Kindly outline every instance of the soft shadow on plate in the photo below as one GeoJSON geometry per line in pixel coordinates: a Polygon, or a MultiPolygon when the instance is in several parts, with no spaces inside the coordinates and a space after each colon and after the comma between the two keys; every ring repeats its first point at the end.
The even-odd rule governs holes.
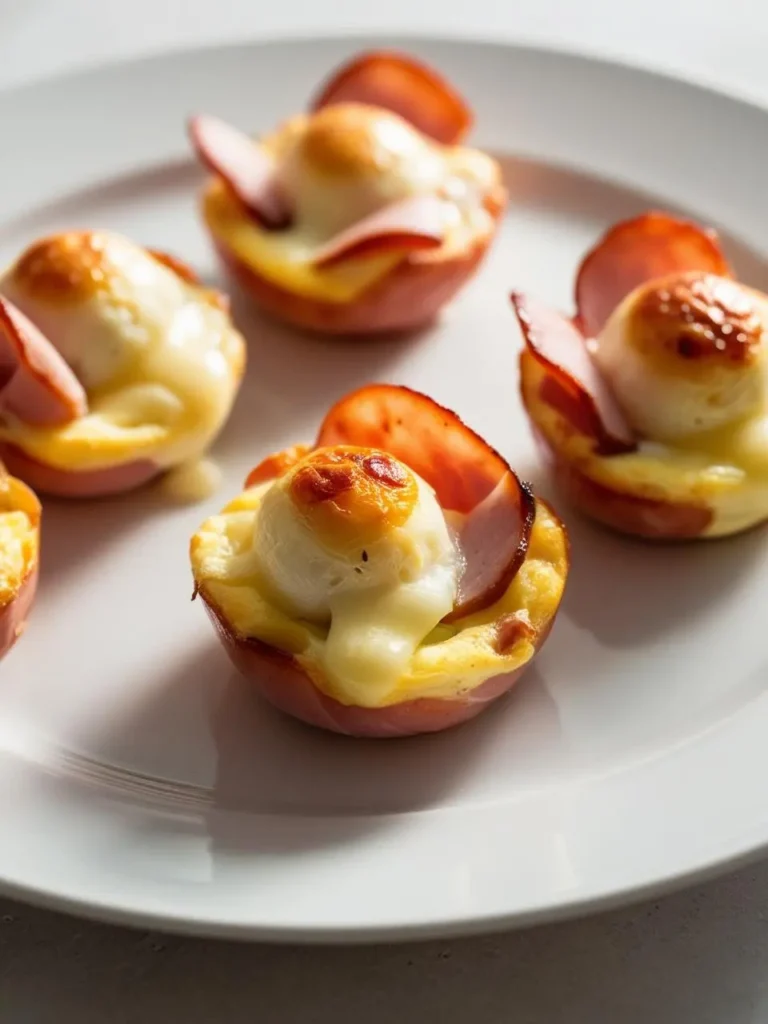
{"type": "Polygon", "coordinates": [[[145,684],[135,698],[113,707],[81,737],[80,752],[60,752],[56,758],[59,769],[105,791],[108,798],[159,810],[156,827],[167,832],[177,818],[183,830],[204,833],[212,851],[256,855],[269,852],[300,852],[306,848],[344,843],[376,830],[393,826],[393,816],[457,804],[466,799],[495,799],[501,779],[488,774],[488,765],[509,762],[501,775],[517,776],[521,789],[539,784],[545,767],[536,751],[543,737],[545,750],[558,743],[559,725],[556,708],[533,667],[509,694],[473,721],[440,734],[397,740],[372,741],[334,735],[299,723],[263,702],[249,682],[234,672],[214,638],[196,644],[145,684]]]}
{"type": "Polygon", "coordinates": [[[145,527],[148,518],[179,510],[179,503],[163,494],[161,478],[133,491],[112,497],[83,500],[41,497],[43,505],[42,533],[41,582],[48,589],[64,582],[68,573],[81,567],[83,563],[102,556],[107,547],[128,533],[145,527]]]}
{"type": "Polygon", "coordinates": [[[100,216],[102,210],[110,218],[115,207],[134,202],[137,196],[146,195],[175,198],[181,189],[192,190],[203,182],[205,176],[194,163],[186,159],[181,159],[115,177],[99,184],[72,192],[43,205],[36,205],[32,208],[4,221],[0,227],[0,239],[4,240],[6,235],[29,235],[29,240],[58,230],[101,227],[92,218],[100,216]],[[83,208],[90,210],[88,223],[81,222],[83,208]]]}
{"type": "Polygon", "coordinates": [[[742,535],[722,540],[658,544],[622,537],[587,521],[561,501],[556,506],[567,527],[571,541],[572,562],[561,613],[592,633],[607,647],[634,647],[646,639],[683,628],[686,622],[693,621],[707,608],[731,600],[741,583],[764,565],[768,551],[768,533],[764,527],[758,527],[742,535]]]}
{"type": "MultiPolygon", "coordinates": [[[[634,188],[627,188],[574,168],[556,167],[549,163],[508,156],[496,156],[501,164],[505,181],[510,193],[510,205],[526,210],[552,210],[589,224],[602,223],[606,229],[620,220],[639,215],[651,209],[664,210],[715,227],[739,278],[754,287],[768,291],[768,264],[765,257],[742,242],[725,228],[708,220],[706,211],[693,211],[678,207],[658,197],[634,188]]],[[[577,266],[574,262],[573,273],[575,278],[577,266]]]]}
{"type": "Polygon", "coordinates": [[[517,733],[525,747],[523,721],[536,722],[536,732],[558,732],[556,711],[532,669],[510,693],[473,720],[446,732],[399,739],[365,740],[332,734],[297,722],[261,701],[248,681],[233,673],[214,711],[213,730],[219,752],[214,803],[222,811],[313,816],[336,815],[391,815],[425,810],[454,803],[491,751],[507,744],[517,733]]]}
{"type": "Polygon", "coordinates": [[[233,318],[246,338],[248,346],[248,368],[232,415],[217,444],[217,453],[229,457],[249,450],[244,438],[253,437],[249,466],[293,433],[295,442],[310,442],[332,402],[347,392],[372,381],[400,379],[396,368],[404,353],[415,346],[428,343],[436,328],[428,328],[418,332],[367,339],[342,339],[301,332],[262,316],[247,297],[234,293],[232,299],[233,318]]]}

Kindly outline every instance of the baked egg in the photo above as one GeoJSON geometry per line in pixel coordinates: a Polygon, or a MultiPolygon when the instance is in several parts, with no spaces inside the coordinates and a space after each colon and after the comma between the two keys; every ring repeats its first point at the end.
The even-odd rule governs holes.
{"type": "Polygon", "coordinates": [[[435,73],[404,55],[364,54],[337,72],[309,113],[295,116],[256,143],[215,118],[202,115],[191,120],[191,137],[200,158],[214,173],[203,192],[202,215],[218,250],[243,283],[268,311],[294,323],[320,330],[356,333],[411,327],[432,318],[476,268],[491,241],[506,198],[498,163],[486,154],[459,144],[472,119],[465,105],[435,73]]]}
{"type": "Polygon", "coordinates": [[[221,295],[200,285],[191,271],[178,261],[148,250],[115,233],[103,231],[70,231],[34,242],[0,278],[0,295],[15,319],[21,352],[25,353],[18,376],[36,377],[35,362],[48,365],[53,355],[63,358],[70,380],[59,375],[51,385],[53,392],[76,388],[82,393],[82,404],[60,422],[39,422],[37,391],[2,407],[0,435],[9,464],[41,489],[64,494],[122,490],[152,476],[197,459],[207,450],[229,415],[244,368],[245,346],[221,295]]]}
{"type": "Polygon", "coordinates": [[[523,402],[565,489],[588,514],[620,530],[656,538],[717,537],[747,529],[768,517],[768,392],[767,387],[768,297],[734,280],[712,232],[657,212],[615,226],[584,260],[577,284],[578,313],[574,323],[547,313],[525,295],[513,297],[527,344],[520,359],[523,402]]]}
{"type": "Polygon", "coordinates": [[[292,459],[269,461],[279,475],[266,479],[257,471],[243,493],[199,528],[190,545],[196,592],[202,597],[232,660],[276,706],[312,724],[357,735],[398,735],[442,729],[473,716],[510,686],[546,637],[561,598],[567,572],[567,543],[563,527],[548,506],[532,497],[498,455],[454,417],[469,440],[453,452],[470,477],[487,473],[486,500],[460,512],[441,504],[441,484],[423,467],[441,463],[430,451],[435,423],[448,412],[421,394],[379,384],[342,399],[327,416],[313,449],[295,451],[292,459]],[[376,424],[361,414],[359,432],[354,421],[372,391],[381,410],[410,410],[408,433],[387,442],[386,418],[376,424]],[[503,521],[506,547],[495,549],[493,528],[482,525],[503,521]],[[484,534],[492,548],[480,550],[465,538],[484,534]],[[497,472],[510,475],[516,488],[498,488],[497,472]],[[381,438],[380,448],[358,443],[374,432],[381,438]],[[329,444],[343,422],[347,440],[329,444]],[[469,594],[467,579],[480,581],[469,594]]]}

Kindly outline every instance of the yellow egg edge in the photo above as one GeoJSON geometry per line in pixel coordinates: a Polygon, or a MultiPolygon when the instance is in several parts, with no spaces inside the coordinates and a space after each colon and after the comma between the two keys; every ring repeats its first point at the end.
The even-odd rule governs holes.
{"type": "Polygon", "coordinates": [[[274,233],[264,229],[249,215],[222,179],[212,177],[205,187],[200,200],[202,217],[212,237],[245,266],[274,285],[302,297],[338,304],[350,303],[408,257],[406,252],[392,252],[344,262],[328,268],[318,268],[305,259],[287,259],[282,246],[276,246],[274,233]]]}
{"type": "MultiPolygon", "coordinates": [[[[176,436],[186,431],[193,432],[195,423],[192,417],[178,429],[170,430],[155,424],[145,424],[129,427],[115,427],[106,416],[99,417],[98,411],[59,427],[43,428],[31,426],[18,421],[2,430],[3,440],[18,447],[26,454],[35,460],[63,471],[95,471],[122,465],[137,459],[162,458],[162,452],[174,441],[176,436]],[[115,434],[99,434],[93,427],[100,417],[106,426],[114,428],[115,434]]],[[[245,371],[247,353],[246,341],[234,325],[227,335],[227,343],[223,351],[231,376],[230,414],[245,371]]]]}
{"type": "MultiPolygon", "coordinates": [[[[503,654],[496,651],[497,622],[504,617],[517,614],[537,631],[544,629],[558,610],[568,573],[568,543],[564,527],[545,504],[537,501],[536,516],[525,561],[501,598],[491,606],[448,625],[440,624],[414,654],[408,668],[384,702],[370,706],[381,707],[419,698],[459,698],[497,675],[515,671],[531,661],[536,649],[530,639],[522,638],[503,654]]],[[[242,548],[241,542],[253,534],[253,517],[269,483],[248,489],[203,524],[190,541],[190,557],[195,585],[200,594],[219,610],[233,630],[242,639],[255,638],[293,655],[320,690],[341,703],[351,703],[344,693],[330,683],[322,669],[323,630],[290,618],[256,590],[252,580],[233,582],[228,576],[228,563],[242,548]]]]}

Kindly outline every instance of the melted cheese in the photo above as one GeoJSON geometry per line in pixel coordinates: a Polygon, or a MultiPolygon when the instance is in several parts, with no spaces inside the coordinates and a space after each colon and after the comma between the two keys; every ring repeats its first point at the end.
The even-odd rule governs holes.
{"type": "Polygon", "coordinates": [[[142,248],[115,233],[69,233],[34,245],[0,280],[0,292],[17,305],[44,332],[64,356],[88,392],[89,414],[60,428],[34,428],[13,419],[0,427],[0,435],[38,460],[64,470],[91,470],[147,458],[164,468],[195,459],[208,447],[229,414],[244,367],[244,342],[214,294],[186,280],[142,248]]]}
{"type": "Polygon", "coordinates": [[[493,218],[485,207],[486,198],[501,186],[498,164],[483,153],[462,147],[446,147],[427,138],[398,116],[376,108],[342,104],[291,120],[261,144],[277,158],[280,181],[297,210],[294,224],[286,230],[266,231],[249,215],[220,178],[212,180],[203,197],[203,214],[211,233],[244,263],[274,283],[306,296],[337,302],[349,301],[403,260],[404,252],[393,252],[354,259],[324,269],[312,265],[314,252],[336,233],[395,200],[418,195],[439,195],[446,199],[445,243],[430,257],[464,249],[468,243],[493,231],[493,218]]]}
{"type": "Polygon", "coordinates": [[[263,589],[290,614],[328,627],[322,665],[327,677],[348,702],[361,706],[375,706],[391,693],[410,658],[423,639],[453,607],[461,565],[441,509],[431,488],[407,468],[379,452],[374,456],[362,449],[336,449],[312,453],[266,491],[254,524],[253,567],[263,589]],[[384,463],[389,477],[370,476],[365,465],[384,463]]]}
{"type": "Polygon", "coordinates": [[[166,474],[162,484],[164,492],[177,501],[194,503],[204,500],[215,492],[221,483],[222,473],[218,465],[210,459],[194,459],[173,469],[166,474]]]}
{"type": "MultiPolygon", "coordinates": [[[[259,511],[272,484],[266,483],[246,490],[218,515],[207,520],[192,539],[190,553],[195,581],[207,599],[219,609],[233,630],[242,638],[255,637],[293,655],[318,688],[341,703],[380,707],[418,698],[456,698],[482,685],[489,678],[520,669],[533,657],[536,648],[524,634],[501,653],[497,643],[497,622],[507,616],[517,616],[537,630],[543,629],[556,610],[562,596],[567,569],[567,550],[564,530],[546,506],[539,504],[525,560],[506,592],[495,604],[449,625],[441,623],[424,635],[399,666],[397,678],[390,678],[385,686],[346,686],[327,672],[329,624],[296,617],[271,596],[257,573],[253,572],[259,511]]],[[[358,625],[364,630],[373,620],[361,616],[358,625]]]]}
{"type": "Polygon", "coordinates": [[[13,511],[0,511],[0,606],[4,605],[14,598],[36,558],[37,548],[37,531],[25,511],[15,510],[13,511]]]}

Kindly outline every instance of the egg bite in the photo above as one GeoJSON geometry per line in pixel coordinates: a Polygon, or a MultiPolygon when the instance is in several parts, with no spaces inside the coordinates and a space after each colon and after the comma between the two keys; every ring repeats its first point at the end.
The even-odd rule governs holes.
{"type": "Polygon", "coordinates": [[[232,662],[273,706],[311,725],[354,736],[393,737],[443,730],[476,716],[511,687],[547,638],[560,603],[569,566],[566,531],[551,508],[521,483],[502,457],[457,417],[428,398],[403,387],[371,385],[342,398],[327,414],[313,446],[299,446],[261,462],[248,477],[243,493],[200,527],[189,547],[195,587],[232,662]]]}
{"type": "Polygon", "coordinates": [[[618,531],[651,539],[716,538],[746,530],[768,518],[768,419],[766,349],[768,341],[768,297],[734,279],[715,232],[657,211],[615,225],[583,259],[576,280],[576,316],[570,319],[519,292],[512,297],[525,342],[520,361],[522,399],[535,432],[564,492],[585,514],[618,531]]]}
{"type": "Polygon", "coordinates": [[[191,464],[209,448],[229,415],[245,366],[245,343],[232,323],[224,296],[200,284],[192,270],[176,258],[144,248],[115,233],[103,231],[69,231],[34,242],[0,277],[0,451],[8,469],[42,493],[70,497],[96,497],[130,490],[171,469],[191,464]]]}
{"type": "Polygon", "coordinates": [[[222,261],[263,310],[283,321],[318,332],[360,334],[411,329],[431,321],[477,269],[494,237],[507,197],[498,163],[483,152],[460,145],[472,124],[472,115],[464,100],[435,71],[403,53],[363,53],[338,70],[314,98],[307,113],[297,115],[257,141],[216,118],[200,114],[190,121],[190,136],[198,157],[213,173],[202,194],[202,216],[222,261]]]}
{"type": "Polygon", "coordinates": [[[9,651],[23,631],[35,596],[38,576],[39,546],[41,507],[37,497],[25,484],[11,476],[0,465],[0,659],[9,651]]]}

